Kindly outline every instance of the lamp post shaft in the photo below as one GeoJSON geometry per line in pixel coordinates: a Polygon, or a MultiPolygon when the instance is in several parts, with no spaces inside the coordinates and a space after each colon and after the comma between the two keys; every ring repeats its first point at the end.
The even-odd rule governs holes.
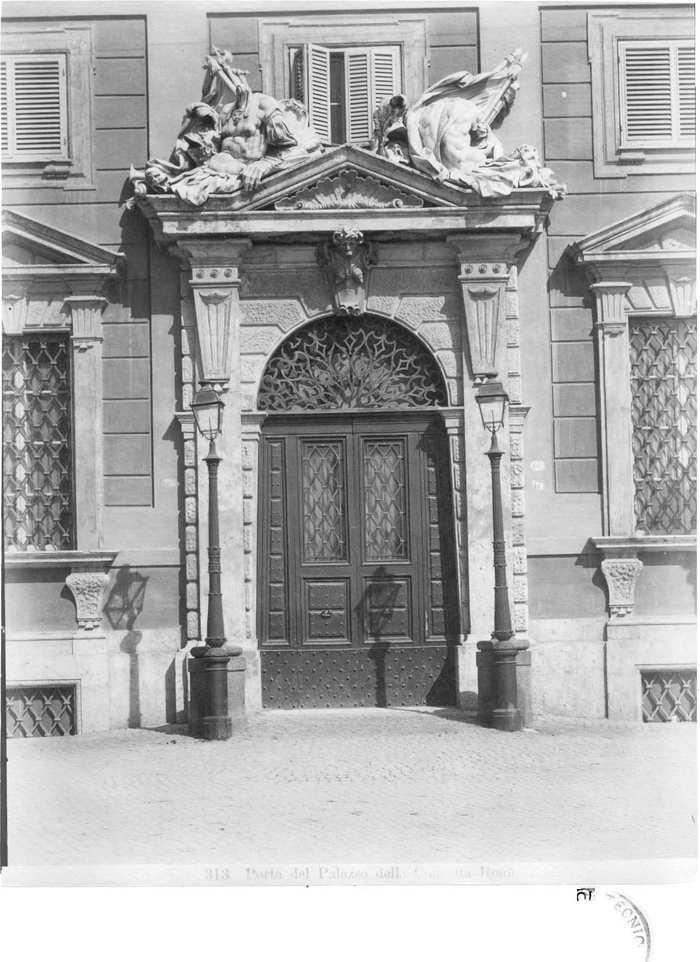
{"type": "Polygon", "coordinates": [[[218,476],[218,469],[221,459],[217,453],[214,440],[211,440],[208,453],[204,460],[207,464],[209,481],[208,554],[209,596],[206,645],[212,648],[222,648],[226,643],[223,615],[221,583],[221,551],[219,537],[218,476]]]}
{"type": "Polygon", "coordinates": [[[495,575],[494,620],[493,637],[499,641],[506,641],[513,637],[506,572],[506,556],[500,471],[500,464],[503,453],[498,446],[495,430],[492,434],[491,447],[487,453],[491,464],[493,527],[494,569],[495,575]]]}

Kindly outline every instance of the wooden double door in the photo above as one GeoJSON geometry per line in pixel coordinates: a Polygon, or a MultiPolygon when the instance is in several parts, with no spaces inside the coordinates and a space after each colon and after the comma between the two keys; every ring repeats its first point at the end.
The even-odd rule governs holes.
{"type": "Polygon", "coordinates": [[[261,574],[258,605],[264,707],[329,707],[454,704],[457,588],[447,442],[439,416],[400,414],[320,414],[311,416],[270,415],[265,424],[261,465],[261,574]]]}

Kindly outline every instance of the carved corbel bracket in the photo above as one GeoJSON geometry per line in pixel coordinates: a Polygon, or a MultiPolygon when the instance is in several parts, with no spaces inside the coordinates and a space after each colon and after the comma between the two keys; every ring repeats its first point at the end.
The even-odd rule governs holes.
{"type": "Polygon", "coordinates": [[[64,300],[64,304],[68,307],[71,317],[71,342],[78,351],[86,351],[93,347],[95,343],[103,341],[102,330],[102,313],[108,302],[105,297],[94,295],[69,295],[64,300]]]}
{"type": "Polygon", "coordinates": [[[632,614],[635,601],[634,594],[636,582],[643,567],[642,561],[637,558],[607,558],[601,562],[601,567],[608,589],[608,604],[610,617],[616,619],[628,617],[632,614]]]}
{"type": "Polygon", "coordinates": [[[696,314],[697,309],[696,300],[696,277],[692,267],[670,267],[665,267],[671,301],[675,316],[679,318],[690,317],[696,314]]]}
{"type": "Polygon", "coordinates": [[[370,268],[377,263],[376,246],[365,240],[362,232],[356,229],[343,227],[333,233],[332,240],[319,248],[318,255],[319,264],[329,272],[331,293],[335,311],[339,316],[357,316],[365,312],[370,268]]]}
{"type": "Polygon", "coordinates": [[[177,245],[177,253],[191,268],[190,286],[193,292],[202,383],[208,383],[220,391],[227,391],[233,367],[234,352],[240,324],[239,290],[241,282],[240,271],[241,259],[253,244],[248,238],[242,238],[219,243],[215,246],[205,242],[180,241],[177,245]]]}
{"type": "Polygon", "coordinates": [[[80,566],[73,569],[66,579],[66,585],[72,593],[76,606],[76,614],[79,630],[84,631],[93,631],[100,628],[102,620],[102,601],[104,593],[109,583],[109,575],[102,570],[96,570],[94,566],[80,566]]]}
{"type": "Polygon", "coordinates": [[[469,235],[455,235],[448,238],[447,243],[457,251],[460,267],[459,279],[462,289],[467,334],[473,376],[476,382],[497,376],[505,348],[506,324],[505,320],[506,292],[510,271],[519,251],[528,246],[530,240],[524,240],[520,234],[495,234],[479,239],[469,235]]]}
{"type": "Polygon", "coordinates": [[[3,280],[2,300],[3,304],[2,311],[3,331],[6,336],[17,335],[22,333],[26,324],[29,302],[27,295],[28,287],[28,282],[15,282],[3,280]]]}

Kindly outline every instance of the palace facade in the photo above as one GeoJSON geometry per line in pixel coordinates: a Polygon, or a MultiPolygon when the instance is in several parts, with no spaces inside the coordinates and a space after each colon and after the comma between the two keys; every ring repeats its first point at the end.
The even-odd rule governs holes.
{"type": "Polygon", "coordinates": [[[507,643],[525,725],[549,716],[636,722],[695,720],[696,352],[693,6],[506,3],[332,7],[308,3],[5,3],[2,40],[4,543],[7,720],[9,735],[58,734],[186,722],[190,716],[191,651],[205,642],[209,588],[207,443],[198,432],[191,404],[202,384],[224,400],[218,484],[223,622],[235,677],[244,679],[245,709],[423,705],[461,707],[488,720],[499,640],[494,633],[492,474],[479,398],[500,383],[508,397],[498,432],[511,627],[507,643]]]}

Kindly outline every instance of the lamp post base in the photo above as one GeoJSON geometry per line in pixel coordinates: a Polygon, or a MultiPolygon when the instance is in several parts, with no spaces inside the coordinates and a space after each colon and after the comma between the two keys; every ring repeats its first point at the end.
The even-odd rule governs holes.
{"type": "Polygon", "coordinates": [[[228,646],[214,649],[204,644],[191,650],[192,657],[188,662],[190,690],[189,735],[209,740],[229,740],[235,731],[245,725],[245,698],[244,694],[245,660],[241,657],[242,651],[241,647],[228,646]]]}
{"type": "Polygon", "coordinates": [[[529,720],[529,699],[525,699],[519,675],[523,668],[527,671],[531,660],[528,641],[516,641],[512,639],[505,642],[491,640],[478,643],[477,665],[478,671],[478,718],[481,725],[508,732],[521,731],[529,720]]]}

